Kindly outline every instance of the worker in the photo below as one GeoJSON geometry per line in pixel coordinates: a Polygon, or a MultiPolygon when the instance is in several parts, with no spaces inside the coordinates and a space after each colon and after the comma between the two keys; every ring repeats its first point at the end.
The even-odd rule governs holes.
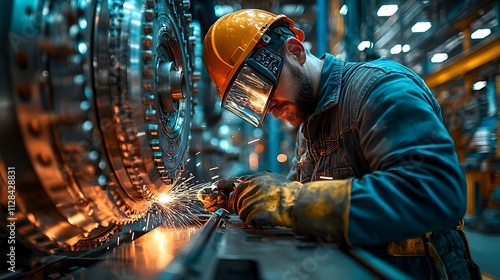
{"type": "Polygon", "coordinates": [[[220,17],[210,28],[203,41],[203,58],[208,74],[217,87],[224,108],[257,127],[261,126],[267,113],[299,128],[292,170],[287,177],[276,173],[261,172],[242,178],[237,183],[230,179],[218,181],[216,190],[199,192],[199,197],[207,209],[213,211],[222,207],[234,212],[245,222],[252,227],[275,226],[291,227],[296,234],[331,241],[343,246],[354,246],[364,248],[412,276],[422,279],[472,279],[479,275],[479,269],[473,263],[459,225],[466,211],[466,183],[464,173],[459,164],[452,139],[443,123],[439,105],[421,78],[402,65],[384,58],[368,62],[351,63],[327,53],[319,57],[312,55],[304,45],[304,34],[289,17],[255,9],[242,9],[220,17]]]}

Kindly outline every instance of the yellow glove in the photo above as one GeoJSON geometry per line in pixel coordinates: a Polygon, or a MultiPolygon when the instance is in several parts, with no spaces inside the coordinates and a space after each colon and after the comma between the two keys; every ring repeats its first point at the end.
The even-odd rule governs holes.
{"type": "Polygon", "coordinates": [[[227,205],[230,194],[235,188],[235,183],[239,181],[239,177],[229,177],[231,178],[222,179],[216,182],[212,186],[205,188],[201,189],[197,194],[197,198],[201,201],[206,209],[210,212],[214,212],[220,208],[224,208],[232,213],[232,209],[228,209],[227,205]]]}
{"type": "Polygon", "coordinates": [[[233,209],[246,224],[254,227],[263,226],[280,226],[291,227],[295,233],[312,237],[321,237],[339,244],[350,244],[347,234],[350,204],[350,193],[353,179],[339,180],[317,181],[304,184],[286,179],[284,176],[268,172],[261,172],[247,178],[241,182],[230,195],[227,208],[233,209]]]}
{"type": "Polygon", "coordinates": [[[339,244],[344,244],[351,245],[347,235],[348,231],[348,227],[352,179],[347,179],[343,180],[339,180],[317,181],[304,184],[302,189],[294,205],[294,233],[314,237],[319,237],[324,238],[329,241],[333,241],[339,244]]]}
{"type": "Polygon", "coordinates": [[[293,206],[302,186],[301,182],[291,181],[281,175],[269,172],[261,172],[246,178],[237,186],[231,195],[229,201],[228,208],[232,208],[246,224],[254,227],[263,226],[280,226],[291,227],[294,225],[293,206]]]}

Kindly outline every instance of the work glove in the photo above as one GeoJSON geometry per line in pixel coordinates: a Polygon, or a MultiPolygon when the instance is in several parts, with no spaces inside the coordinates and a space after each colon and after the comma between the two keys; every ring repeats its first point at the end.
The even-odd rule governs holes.
{"type": "Polygon", "coordinates": [[[353,179],[344,179],[342,180],[337,180],[317,181],[305,183],[294,205],[294,222],[293,230],[296,234],[325,239],[330,242],[335,242],[338,244],[344,244],[351,246],[348,236],[348,229],[351,198],[351,191],[353,179]]]}
{"type": "Polygon", "coordinates": [[[238,184],[229,197],[227,208],[233,209],[246,224],[254,227],[267,226],[282,226],[292,228],[295,234],[313,237],[320,237],[329,241],[350,246],[350,242],[347,235],[350,204],[350,195],[353,179],[320,181],[316,181],[303,184],[296,181],[291,181],[281,175],[268,172],[261,172],[247,178],[238,184]]]}
{"type": "Polygon", "coordinates": [[[242,180],[230,195],[228,202],[227,208],[233,209],[243,222],[253,227],[268,226],[279,226],[290,227],[294,226],[293,207],[296,199],[302,187],[302,183],[295,181],[291,181],[282,175],[265,171],[257,173],[242,180]]]}
{"type": "Polygon", "coordinates": [[[206,210],[210,212],[214,212],[222,207],[232,213],[232,209],[227,208],[229,197],[231,193],[235,188],[236,184],[241,180],[239,179],[245,177],[230,177],[215,182],[212,186],[205,188],[201,189],[197,194],[197,198],[202,202],[206,210]]]}
{"type": "Polygon", "coordinates": [[[320,237],[341,244],[351,245],[347,235],[350,205],[350,196],[352,184],[352,179],[309,182],[304,184],[296,181],[291,181],[281,175],[269,172],[261,172],[250,176],[224,179],[216,182],[212,188],[203,189],[198,193],[198,197],[203,203],[209,212],[213,212],[223,207],[230,212],[235,212],[246,224],[254,227],[267,226],[278,226],[291,227],[296,234],[314,237],[320,237]]]}

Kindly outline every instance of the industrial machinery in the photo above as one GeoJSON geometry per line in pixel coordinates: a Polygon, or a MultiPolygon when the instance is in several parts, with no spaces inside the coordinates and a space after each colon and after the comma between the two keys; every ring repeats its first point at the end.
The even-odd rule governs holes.
{"type": "Polygon", "coordinates": [[[86,250],[106,244],[122,227],[145,216],[160,196],[172,190],[182,173],[191,122],[195,74],[193,51],[195,40],[189,1],[119,0],[90,1],[86,0],[41,0],[37,1],[2,1],[2,22],[1,89],[0,146],[2,225],[15,224],[16,239],[38,252],[51,253],[86,250]]]}

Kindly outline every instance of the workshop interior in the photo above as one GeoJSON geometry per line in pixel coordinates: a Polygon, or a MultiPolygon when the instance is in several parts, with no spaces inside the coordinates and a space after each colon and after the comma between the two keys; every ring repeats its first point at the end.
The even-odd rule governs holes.
{"type": "Polygon", "coordinates": [[[305,44],[317,57],[326,51],[349,61],[369,61],[383,56],[404,64],[422,77],[440,104],[445,123],[452,136],[467,179],[468,199],[465,227],[473,256],[482,269],[484,279],[500,279],[500,270],[494,262],[500,258],[500,153],[499,145],[500,45],[499,33],[500,3],[494,0],[329,0],[304,1],[236,0],[9,0],[0,2],[0,215],[0,279],[387,279],[412,279],[365,252],[354,248],[339,248],[326,240],[309,240],[294,236],[289,229],[275,228],[249,229],[236,217],[222,211],[208,213],[196,197],[198,191],[219,179],[268,170],[286,175],[291,165],[297,128],[268,117],[259,129],[221,108],[217,89],[208,76],[202,60],[203,38],[209,28],[221,15],[244,8],[258,8],[289,16],[305,34],[305,44]]]}

